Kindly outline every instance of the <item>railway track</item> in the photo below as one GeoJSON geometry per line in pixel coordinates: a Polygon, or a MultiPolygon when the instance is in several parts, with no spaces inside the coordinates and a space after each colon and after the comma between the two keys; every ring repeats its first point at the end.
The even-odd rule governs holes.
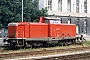
{"type": "MultiPolygon", "coordinates": [[[[78,52],[80,53],[77,52],[75,53],[62,54],[53,55],[45,56],[34,57],[22,58],[18,58],[14,59],[15,60],[90,60],[90,52],[78,52]]],[[[6,59],[9,60],[13,60],[13,59],[6,59]]]]}
{"type": "Polygon", "coordinates": [[[13,53],[6,53],[0,54],[0,59],[4,59],[17,58],[22,58],[27,56],[32,57],[45,56],[50,55],[61,54],[72,53],[77,52],[90,51],[90,46],[88,47],[79,47],[75,48],[61,49],[56,49],[48,50],[46,49],[34,51],[23,52],[13,53]]]}
{"type": "MultiPolygon", "coordinates": [[[[83,53],[79,54],[74,54],[70,55],[58,56],[53,57],[45,58],[38,59],[39,60],[90,60],[90,53],[83,53]]],[[[38,60],[36,59],[34,59],[34,60],[38,60]]],[[[28,60],[28,59],[27,58],[27,60],[28,60]]],[[[32,59],[32,60],[33,60],[33,59],[32,59]]]]}

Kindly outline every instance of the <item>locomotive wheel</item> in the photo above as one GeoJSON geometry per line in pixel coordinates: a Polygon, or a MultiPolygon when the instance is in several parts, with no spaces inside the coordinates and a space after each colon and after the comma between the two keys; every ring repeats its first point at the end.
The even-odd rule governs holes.
{"type": "Polygon", "coordinates": [[[26,41],[24,39],[24,48],[26,48],[26,41]]]}
{"type": "Polygon", "coordinates": [[[59,46],[64,46],[65,44],[65,42],[61,41],[59,41],[59,46]]]}
{"type": "Polygon", "coordinates": [[[59,42],[59,46],[64,46],[64,42],[59,42]]]}
{"type": "Polygon", "coordinates": [[[64,42],[63,43],[62,41],[61,46],[64,46],[64,42]]]}
{"type": "Polygon", "coordinates": [[[68,46],[69,45],[68,42],[65,42],[65,46],[68,46]]]}
{"type": "Polygon", "coordinates": [[[43,43],[43,47],[48,47],[48,44],[45,40],[43,43]]]}
{"type": "Polygon", "coordinates": [[[60,43],[57,45],[62,46],[62,42],[58,42],[60,43]]]}
{"type": "Polygon", "coordinates": [[[32,41],[26,41],[26,47],[33,49],[34,47],[34,42],[32,41]]]}

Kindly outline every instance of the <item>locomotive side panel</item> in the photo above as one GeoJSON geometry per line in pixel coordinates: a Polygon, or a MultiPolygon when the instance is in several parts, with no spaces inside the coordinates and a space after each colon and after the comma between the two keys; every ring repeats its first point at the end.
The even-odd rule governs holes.
{"type": "Polygon", "coordinates": [[[17,34],[17,38],[29,38],[29,23],[18,23],[17,29],[17,33],[16,36],[17,34]]]}
{"type": "Polygon", "coordinates": [[[30,33],[30,38],[43,38],[48,37],[48,25],[44,23],[37,23],[33,24],[35,23],[30,23],[30,31],[29,29],[30,33]]]}
{"type": "Polygon", "coordinates": [[[17,32],[18,30],[18,36],[17,34],[18,38],[24,38],[24,30],[25,26],[24,25],[19,25],[18,28],[17,32]]]}
{"type": "Polygon", "coordinates": [[[24,31],[24,36],[25,38],[29,38],[29,31],[30,27],[29,29],[29,23],[27,23],[24,28],[25,32],[24,31]]]}
{"type": "Polygon", "coordinates": [[[48,30],[49,28],[49,34],[48,32],[49,36],[50,37],[55,37],[55,32],[54,31],[55,25],[54,24],[50,24],[48,30]]]}
{"type": "Polygon", "coordinates": [[[74,24],[72,27],[72,36],[76,36],[76,26],[74,24]]]}
{"type": "Polygon", "coordinates": [[[70,24],[62,24],[61,27],[62,25],[61,30],[61,36],[72,36],[72,37],[77,35],[74,33],[76,33],[75,28],[76,30],[75,25],[70,25],[72,24],[68,25],[70,24]]]}
{"type": "Polygon", "coordinates": [[[55,33],[54,32],[55,36],[56,37],[61,37],[61,31],[62,33],[61,26],[62,28],[61,24],[55,24],[55,29],[54,27],[55,33]]]}
{"type": "Polygon", "coordinates": [[[75,29],[76,31],[75,25],[62,24],[50,24],[49,27],[49,37],[57,37],[61,38],[59,37],[72,36],[76,36],[76,32],[75,29]]]}
{"type": "Polygon", "coordinates": [[[57,37],[61,37],[62,28],[61,30],[61,24],[50,24],[49,27],[49,34],[50,36],[49,37],[53,38],[52,37],[56,38],[57,37]]]}

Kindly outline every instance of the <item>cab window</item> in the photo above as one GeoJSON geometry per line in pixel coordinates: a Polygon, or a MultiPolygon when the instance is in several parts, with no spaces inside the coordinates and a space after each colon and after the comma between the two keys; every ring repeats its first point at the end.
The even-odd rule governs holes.
{"type": "Polygon", "coordinates": [[[59,20],[53,20],[55,19],[49,21],[51,22],[49,23],[54,24],[60,24],[62,22],[58,19],[59,20]]]}
{"type": "Polygon", "coordinates": [[[46,23],[48,23],[48,20],[43,21],[46,23]]]}

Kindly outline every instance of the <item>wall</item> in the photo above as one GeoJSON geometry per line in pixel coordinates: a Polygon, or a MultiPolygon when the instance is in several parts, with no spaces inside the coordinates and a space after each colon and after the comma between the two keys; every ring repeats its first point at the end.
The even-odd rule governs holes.
{"type": "MultiPolygon", "coordinates": [[[[87,13],[84,13],[84,0],[79,0],[79,13],[76,13],[76,0],[71,0],[71,12],[67,12],[67,0],[62,0],[62,12],[61,11],[58,11],[58,0],[52,0],[52,11],[51,10],[50,11],[48,11],[48,14],[51,15],[55,14],[55,15],[68,16],[71,15],[72,16],[84,17],[87,16],[90,17],[90,8],[89,7],[90,7],[90,0],[87,0],[87,13]],[[73,8],[73,4],[74,4],[74,8],[73,8]],[[82,5],[82,8],[81,8],[81,5],[82,5]],[[82,10],[81,10],[82,9],[82,10]]],[[[39,9],[41,9],[44,8],[48,6],[48,0],[41,0],[39,1],[39,9]]]]}
{"type": "Polygon", "coordinates": [[[39,9],[42,10],[40,9],[44,8],[44,0],[39,0],[39,9]]]}
{"type": "Polygon", "coordinates": [[[58,0],[52,0],[52,10],[54,11],[58,11],[58,0]]]}
{"type": "Polygon", "coordinates": [[[89,13],[90,15],[90,0],[87,0],[87,13],[89,13]]]}
{"type": "Polygon", "coordinates": [[[76,12],[76,0],[71,0],[71,12],[76,12]],[[74,3],[74,7],[73,5],[74,3]]]}
{"type": "Polygon", "coordinates": [[[67,12],[67,0],[62,0],[62,12],[67,12]]]}
{"type": "Polygon", "coordinates": [[[79,0],[80,4],[79,2],[79,13],[84,13],[84,0],[79,0]],[[81,6],[82,4],[82,8],[81,6]]]}

